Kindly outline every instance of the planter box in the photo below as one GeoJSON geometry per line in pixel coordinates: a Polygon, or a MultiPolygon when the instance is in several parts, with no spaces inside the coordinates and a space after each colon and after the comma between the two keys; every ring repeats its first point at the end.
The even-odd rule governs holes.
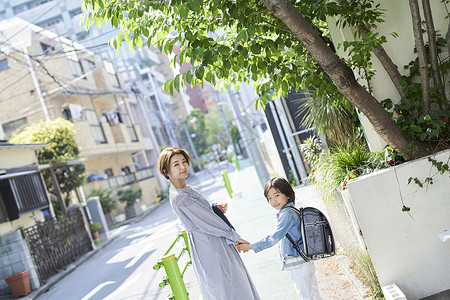
{"type": "MultiPolygon", "coordinates": [[[[369,252],[382,287],[394,283],[404,292],[408,300],[419,299],[445,291],[450,289],[449,271],[450,267],[450,241],[444,242],[438,235],[446,230],[450,230],[450,179],[448,173],[434,175],[433,180],[434,184],[420,188],[413,182],[408,185],[408,177],[416,177],[422,180],[437,172],[426,157],[349,181],[347,185],[349,199],[348,203],[355,213],[358,228],[362,230],[364,242],[369,252]],[[403,204],[411,208],[410,213],[402,212],[403,204]]],[[[435,160],[448,162],[450,150],[436,154],[435,160]]]]}
{"type": "Polygon", "coordinates": [[[127,220],[130,219],[134,218],[142,213],[142,210],[140,204],[136,203],[130,206],[127,206],[124,208],[125,214],[127,220]]]}

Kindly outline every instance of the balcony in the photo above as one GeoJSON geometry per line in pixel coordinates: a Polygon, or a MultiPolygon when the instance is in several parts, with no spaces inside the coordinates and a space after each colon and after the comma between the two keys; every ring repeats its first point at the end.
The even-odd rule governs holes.
{"type": "Polygon", "coordinates": [[[132,126],[135,135],[133,135],[128,126],[122,123],[111,126],[106,122],[99,123],[99,128],[93,128],[91,124],[87,121],[76,121],[74,125],[76,133],[76,140],[81,151],[80,156],[88,159],[102,156],[115,155],[126,153],[134,153],[143,149],[142,136],[139,127],[135,125],[132,126]],[[98,140],[98,129],[102,129],[105,137],[105,143],[98,140]]]}
{"type": "Polygon", "coordinates": [[[114,189],[118,189],[125,186],[137,183],[139,182],[155,176],[154,174],[153,167],[150,167],[138,170],[135,172],[130,174],[124,175],[113,176],[103,180],[90,182],[84,185],[85,190],[91,190],[95,188],[99,188],[100,187],[105,190],[114,189]]]}

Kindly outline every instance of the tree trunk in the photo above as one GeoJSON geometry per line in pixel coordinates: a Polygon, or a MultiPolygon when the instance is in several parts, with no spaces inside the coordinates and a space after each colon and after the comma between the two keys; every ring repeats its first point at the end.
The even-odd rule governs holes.
{"type": "Polygon", "coordinates": [[[424,104],[424,110],[429,112],[430,108],[429,86],[428,67],[428,63],[423,37],[421,25],[421,20],[418,2],[417,0],[409,0],[410,7],[412,19],[415,42],[418,54],[419,65],[419,69],[422,87],[422,100],[424,104]]]}
{"type": "Polygon", "coordinates": [[[401,80],[402,78],[400,73],[396,64],[393,63],[393,62],[382,46],[373,49],[373,51],[376,56],[386,71],[388,75],[391,79],[394,85],[402,98],[405,98],[405,94],[401,85],[401,80]]]}
{"type": "MultiPolygon", "coordinates": [[[[377,100],[356,81],[353,71],[330,49],[316,33],[312,27],[290,3],[288,0],[261,0],[271,12],[287,26],[292,34],[301,42],[311,55],[322,67],[343,95],[362,112],[369,120],[380,137],[397,151],[407,152],[407,144],[413,144],[413,140],[401,130],[388,113],[377,100]]],[[[417,148],[411,156],[422,156],[432,152],[424,144],[416,142],[417,148]]]]}
{"type": "Polygon", "coordinates": [[[430,60],[433,72],[432,72],[434,84],[439,86],[439,92],[443,100],[439,102],[441,110],[446,110],[445,106],[447,103],[447,98],[445,92],[441,75],[438,65],[438,57],[436,45],[436,33],[433,21],[431,9],[429,0],[422,0],[423,9],[426,22],[427,31],[429,46],[429,50],[430,60]]]}

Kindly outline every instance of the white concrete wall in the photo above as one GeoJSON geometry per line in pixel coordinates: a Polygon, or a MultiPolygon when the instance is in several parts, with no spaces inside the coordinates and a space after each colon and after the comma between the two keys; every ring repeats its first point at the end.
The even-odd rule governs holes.
{"type": "MultiPolygon", "coordinates": [[[[438,174],[433,177],[433,184],[420,188],[414,183],[408,184],[408,177],[417,177],[422,180],[436,173],[436,170],[426,158],[423,158],[355,179],[347,184],[348,191],[357,219],[380,282],[381,286],[396,283],[405,294],[408,300],[418,299],[450,289],[450,240],[443,242],[437,235],[446,230],[450,230],[450,180],[448,171],[444,175],[438,174]],[[403,203],[411,208],[409,214],[401,211],[403,203]]],[[[438,161],[449,162],[450,149],[435,156],[438,161]]]]}
{"type": "MultiPolygon", "coordinates": [[[[409,2],[405,0],[376,0],[375,2],[379,3],[381,8],[385,10],[383,18],[385,22],[378,24],[377,29],[380,34],[386,36],[387,40],[383,47],[389,56],[397,66],[399,71],[403,75],[408,75],[408,71],[402,67],[418,57],[414,52],[414,37],[409,2]],[[398,34],[397,38],[392,35],[394,32],[398,34]]],[[[373,94],[379,101],[389,98],[396,104],[400,99],[400,96],[386,72],[374,54],[371,59],[373,64],[372,67],[376,71],[376,75],[370,82],[373,94]]],[[[445,37],[448,25],[446,6],[440,1],[430,1],[431,8],[432,12],[436,31],[445,37]]],[[[335,18],[328,18],[328,23],[331,37],[336,48],[340,44],[344,41],[354,41],[353,32],[348,25],[345,29],[337,28],[335,18]]],[[[370,149],[373,151],[381,150],[386,144],[377,134],[366,117],[361,112],[360,117],[370,149]]],[[[340,57],[347,59],[348,57],[342,46],[336,50],[340,57]]],[[[358,81],[364,86],[369,86],[367,80],[359,79],[358,81]]],[[[428,38],[425,34],[424,38],[426,42],[428,38]]],[[[356,71],[354,76],[359,77],[356,71]]],[[[422,13],[422,21],[425,20],[422,13]]]]}

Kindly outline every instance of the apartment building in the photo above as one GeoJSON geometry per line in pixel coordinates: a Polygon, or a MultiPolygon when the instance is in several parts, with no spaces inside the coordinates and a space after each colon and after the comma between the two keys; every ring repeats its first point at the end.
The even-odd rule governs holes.
{"type": "MultiPolygon", "coordinates": [[[[144,149],[134,155],[135,165],[137,169],[151,167],[156,172],[157,159],[162,145],[179,145],[173,128],[186,114],[184,102],[186,99],[177,94],[173,97],[163,91],[161,87],[167,79],[174,78],[167,57],[156,49],[145,46],[141,49],[136,49],[131,54],[126,44],[120,51],[113,50],[107,43],[110,38],[116,35],[118,31],[109,24],[104,24],[101,30],[94,26],[87,33],[80,24],[82,11],[80,0],[9,0],[0,2],[0,19],[7,19],[15,16],[42,27],[68,39],[75,41],[94,52],[103,59],[111,61],[117,73],[123,77],[123,89],[130,92],[122,104],[127,107],[130,113],[129,117],[131,122],[139,124],[143,139],[144,149]]],[[[167,184],[162,176],[157,176],[161,185],[167,184]]]]}
{"type": "MultiPolygon", "coordinates": [[[[105,180],[101,181],[102,188],[119,188],[125,185],[136,183],[143,189],[143,203],[153,203],[159,185],[153,169],[149,167],[137,169],[132,156],[144,149],[143,139],[139,126],[132,122],[126,100],[129,96],[123,85],[120,75],[116,73],[112,63],[103,59],[81,45],[18,18],[13,18],[0,23],[1,38],[0,43],[0,78],[2,85],[0,92],[0,121],[6,136],[24,124],[62,117],[73,122],[75,127],[77,143],[81,150],[80,157],[84,158],[87,174],[101,175],[105,180]]],[[[84,187],[86,194],[95,186],[88,184],[84,187]]]]}

